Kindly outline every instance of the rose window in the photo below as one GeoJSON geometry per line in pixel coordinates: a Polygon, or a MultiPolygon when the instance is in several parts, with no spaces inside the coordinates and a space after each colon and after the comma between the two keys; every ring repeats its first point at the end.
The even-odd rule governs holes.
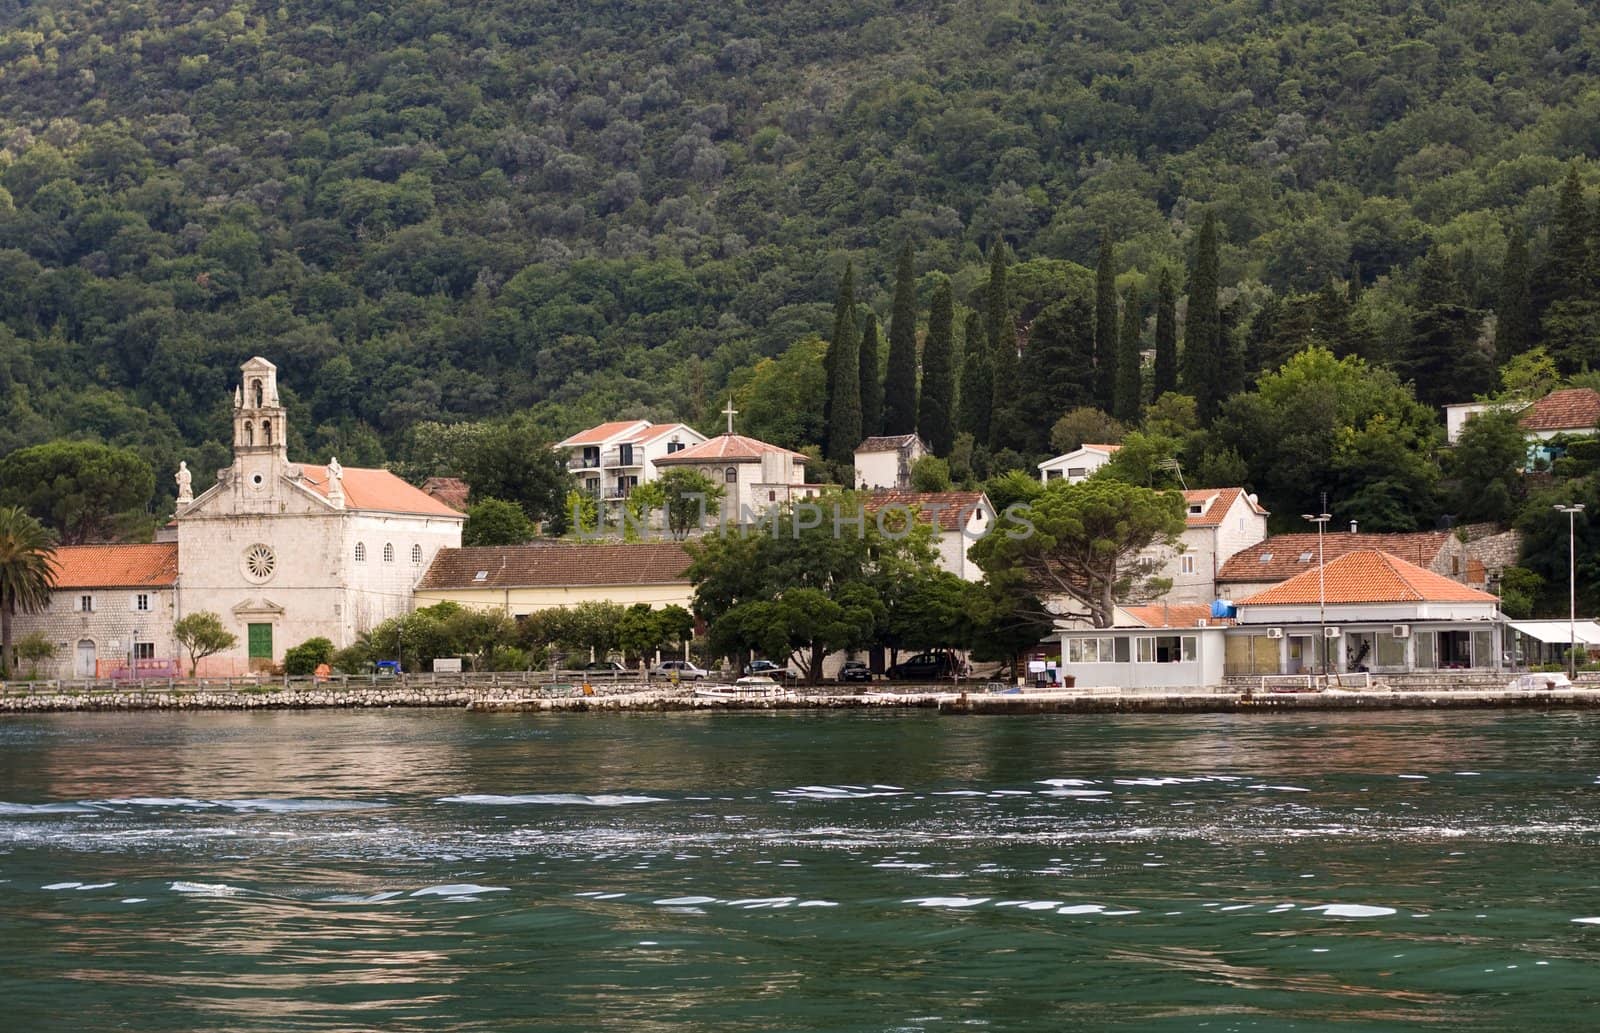
{"type": "Polygon", "coordinates": [[[258,543],[251,546],[245,551],[244,560],[246,572],[253,580],[264,581],[272,575],[275,569],[275,555],[272,549],[267,545],[258,543]]]}

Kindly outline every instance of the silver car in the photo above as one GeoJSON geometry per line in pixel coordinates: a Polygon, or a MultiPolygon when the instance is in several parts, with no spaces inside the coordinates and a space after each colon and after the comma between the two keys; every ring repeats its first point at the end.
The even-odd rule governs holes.
{"type": "Polygon", "coordinates": [[[679,660],[670,660],[662,662],[649,670],[652,677],[671,678],[675,675],[679,681],[692,680],[702,680],[708,676],[708,672],[689,661],[679,660]]]}

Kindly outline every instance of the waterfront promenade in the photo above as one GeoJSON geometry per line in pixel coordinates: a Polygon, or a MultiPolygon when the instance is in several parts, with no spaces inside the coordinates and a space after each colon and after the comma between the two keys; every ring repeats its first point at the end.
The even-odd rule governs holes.
{"type": "Polygon", "coordinates": [[[138,681],[0,682],[0,714],[80,711],[357,709],[406,707],[467,709],[475,712],[803,710],[927,708],[950,714],[1269,712],[1287,710],[1550,708],[1600,708],[1600,675],[1582,675],[1573,687],[1554,691],[1506,690],[1506,674],[1453,672],[1397,677],[1363,690],[1270,691],[1256,678],[1236,678],[1214,690],[1121,689],[1088,687],[1004,689],[996,683],[876,683],[860,692],[845,692],[837,685],[798,686],[758,698],[697,697],[694,686],[631,678],[578,680],[536,672],[486,674],[428,674],[394,677],[173,679],[138,681]]]}

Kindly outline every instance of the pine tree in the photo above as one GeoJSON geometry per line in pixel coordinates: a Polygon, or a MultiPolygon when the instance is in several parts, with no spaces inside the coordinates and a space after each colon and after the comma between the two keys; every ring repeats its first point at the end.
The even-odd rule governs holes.
{"type": "Polygon", "coordinates": [[[1195,397],[1197,412],[1202,423],[1207,424],[1214,418],[1223,399],[1220,385],[1216,381],[1220,360],[1220,315],[1218,305],[1219,279],[1216,226],[1214,213],[1207,211],[1197,240],[1193,264],[1189,277],[1189,295],[1182,362],[1184,392],[1195,397]]]}
{"type": "Polygon", "coordinates": [[[969,313],[964,326],[963,362],[959,388],[959,413],[958,428],[960,432],[971,434],[977,444],[986,445],[990,435],[993,382],[990,343],[980,314],[975,311],[969,313]]]}
{"type": "Polygon", "coordinates": [[[1498,364],[1502,365],[1533,346],[1534,326],[1529,276],[1529,258],[1526,237],[1520,226],[1510,232],[1501,272],[1496,306],[1497,324],[1495,339],[1498,364]]]}
{"type": "Polygon", "coordinates": [[[853,462],[854,450],[863,441],[859,364],[859,338],[855,331],[854,311],[846,310],[836,329],[838,336],[831,354],[833,365],[833,378],[830,384],[829,397],[832,403],[827,425],[827,458],[838,463],[853,462]]]}
{"type": "Polygon", "coordinates": [[[1117,373],[1118,350],[1117,303],[1113,247],[1109,234],[1102,231],[1096,273],[1096,284],[1094,330],[1095,406],[1110,412],[1113,408],[1117,373]]]}
{"type": "Polygon", "coordinates": [[[935,288],[931,301],[927,336],[924,343],[922,385],[917,425],[917,430],[935,455],[947,457],[955,439],[954,381],[953,298],[949,280],[942,280],[935,288]]]}
{"type": "Polygon", "coordinates": [[[1021,359],[1017,402],[1019,410],[1032,416],[1022,424],[1022,440],[1016,446],[1022,451],[1037,453],[1050,449],[1049,435],[1053,421],[1062,413],[1073,409],[1094,407],[1095,387],[1093,310],[1087,298],[1080,297],[1055,303],[1046,308],[1033,320],[1026,349],[1021,359]]]}
{"type": "Polygon", "coordinates": [[[1138,425],[1141,415],[1142,368],[1140,346],[1140,330],[1142,321],[1137,287],[1130,287],[1125,296],[1121,332],[1116,356],[1113,407],[1112,412],[1117,419],[1130,426],[1138,425]]]}
{"type": "Polygon", "coordinates": [[[834,386],[836,378],[838,356],[845,350],[853,351],[858,346],[855,323],[855,302],[853,284],[853,264],[848,262],[837,290],[832,329],[829,339],[829,346],[824,356],[824,382],[827,388],[824,404],[824,427],[830,424],[835,405],[834,386]]]}
{"type": "Polygon", "coordinates": [[[1478,333],[1483,314],[1469,307],[1457,276],[1444,253],[1436,249],[1424,257],[1418,272],[1417,297],[1411,335],[1401,365],[1402,374],[1413,382],[1418,401],[1434,407],[1471,398],[1492,388],[1494,369],[1489,355],[1479,346],[1478,333]]]}
{"type": "Polygon", "coordinates": [[[1176,293],[1170,271],[1164,269],[1159,285],[1155,332],[1155,353],[1152,392],[1152,399],[1159,399],[1161,395],[1178,390],[1177,334],[1176,319],[1176,293]]]}
{"type": "Polygon", "coordinates": [[[900,252],[897,266],[889,338],[888,362],[882,389],[882,417],[883,433],[894,435],[911,433],[916,425],[918,413],[917,400],[916,302],[913,255],[908,241],[900,252]]]}
{"type": "Polygon", "coordinates": [[[990,408],[989,445],[992,452],[1015,447],[1018,434],[1016,408],[1018,359],[1015,326],[1012,319],[1007,286],[1005,247],[1003,240],[997,239],[992,246],[990,260],[990,277],[986,289],[986,321],[991,351],[992,394],[990,408]]]}
{"type": "Polygon", "coordinates": [[[878,434],[883,423],[884,385],[880,370],[880,338],[876,316],[869,312],[866,316],[858,350],[858,377],[860,393],[861,431],[863,438],[878,434]]]}

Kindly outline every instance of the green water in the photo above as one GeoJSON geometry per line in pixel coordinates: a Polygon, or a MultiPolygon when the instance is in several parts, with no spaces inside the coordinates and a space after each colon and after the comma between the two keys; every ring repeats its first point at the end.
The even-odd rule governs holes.
{"type": "Polygon", "coordinates": [[[927,714],[501,715],[395,711],[363,713],[65,715],[0,721],[0,1030],[1157,1030],[1591,1030],[1600,993],[1600,717],[1571,713],[1140,717],[941,718],[927,714]]]}

